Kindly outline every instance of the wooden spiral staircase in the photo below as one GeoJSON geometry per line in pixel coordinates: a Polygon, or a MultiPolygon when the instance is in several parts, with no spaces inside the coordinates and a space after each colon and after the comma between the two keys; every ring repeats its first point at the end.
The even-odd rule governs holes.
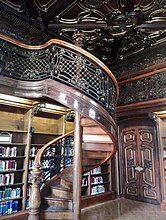
{"type": "Polygon", "coordinates": [[[81,174],[89,171],[102,164],[112,157],[116,153],[117,131],[115,117],[116,104],[118,96],[118,88],[116,80],[108,68],[99,60],[84,50],[73,45],[59,40],[52,40],[43,45],[37,46],[26,45],[22,43],[4,36],[0,35],[4,52],[3,56],[2,77],[0,78],[1,92],[8,91],[8,94],[14,94],[21,97],[42,98],[48,98],[67,106],[75,111],[75,125],[74,132],[70,132],[61,137],[50,142],[40,149],[35,159],[35,165],[32,174],[32,189],[30,199],[29,220],[50,219],[70,219],[79,220],[81,207],[81,174]],[[41,162],[43,155],[59,141],[63,140],[74,134],[74,155],[73,166],[62,169],[59,175],[52,176],[50,180],[46,181],[44,186],[40,192],[41,178],[41,162]],[[29,69],[24,69],[29,65],[29,69]]]}
{"type": "MultiPolygon", "coordinates": [[[[73,219],[73,205],[72,201],[73,193],[73,170],[72,166],[71,166],[64,169],[58,176],[54,177],[49,181],[47,183],[42,190],[41,198],[41,214],[40,212],[41,219],[73,219]]],[[[115,150],[112,142],[110,138],[106,132],[102,130],[100,126],[93,121],[87,118],[83,117],[81,118],[82,136],[83,137],[82,144],[82,172],[85,173],[102,164],[114,155],[115,150]]],[[[38,154],[40,156],[44,152],[45,146],[38,154]]],[[[69,132],[66,136],[74,134],[74,132],[69,132]]],[[[46,145],[48,148],[53,141],[46,145]]],[[[41,163],[38,161],[38,156],[36,159],[36,163],[41,163]]],[[[63,140],[64,136],[61,137],[63,140]]]]}

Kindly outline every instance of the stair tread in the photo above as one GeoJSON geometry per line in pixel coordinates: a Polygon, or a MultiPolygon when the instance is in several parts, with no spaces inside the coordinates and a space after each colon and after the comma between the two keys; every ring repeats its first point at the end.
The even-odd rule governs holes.
{"type": "Polygon", "coordinates": [[[51,188],[62,190],[69,192],[73,193],[72,192],[72,190],[67,188],[63,186],[58,184],[59,185],[50,185],[51,188]]]}
{"type": "Polygon", "coordinates": [[[62,177],[61,178],[61,179],[66,180],[70,182],[72,182],[73,178],[72,180],[72,175],[71,177],[69,176],[64,176],[62,177]]]}
{"type": "Polygon", "coordinates": [[[71,212],[74,210],[70,209],[69,209],[61,207],[49,206],[50,207],[46,207],[44,210],[43,208],[41,212],[45,211],[52,212],[58,211],[59,212],[71,212]]]}
{"type": "Polygon", "coordinates": [[[52,195],[48,196],[43,197],[43,199],[48,200],[52,200],[65,201],[72,201],[72,199],[69,199],[56,196],[52,195]]]}

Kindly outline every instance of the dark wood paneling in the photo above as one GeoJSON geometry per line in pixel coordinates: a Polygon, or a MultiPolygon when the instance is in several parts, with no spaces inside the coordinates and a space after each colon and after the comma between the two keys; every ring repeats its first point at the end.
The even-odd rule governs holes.
{"type": "Polygon", "coordinates": [[[129,120],[125,122],[121,128],[121,133],[122,151],[124,167],[123,168],[123,178],[124,182],[123,184],[125,197],[128,198],[146,202],[157,204],[159,204],[161,200],[160,195],[160,182],[158,155],[158,151],[156,138],[156,133],[154,124],[153,120],[140,118],[133,120],[129,121],[129,120]]]}
{"type": "Polygon", "coordinates": [[[88,207],[93,205],[101,203],[115,199],[115,193],[113,192],[108,192],[104,193],[92,196],[82,196],[81,205],[82,208],[88,207]]]}

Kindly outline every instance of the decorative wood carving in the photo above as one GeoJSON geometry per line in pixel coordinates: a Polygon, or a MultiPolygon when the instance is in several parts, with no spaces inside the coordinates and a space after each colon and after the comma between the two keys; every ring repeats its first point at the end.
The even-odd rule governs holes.
{"type": "Polygon", "coordinates": [[[5,14],[8,9],[8,14],[5,18],[9,21],[1,28],[2,32],[14,37],[27,43],[28,37],[32,38],[31,43],[42,43],[46,41],[45,38],[49,38],[50,35],[67,41],[72,42],[73,33],[78,30],[82,31],[84,34],[84,48],[92,53],[108,65],[118,61],[121,61],[125,58],[135,54],[138,54],[142,51],[146,50],[146,48],[153,47],[165,41],[165,11],[164,0],[141,0],[137,1],[105,0],[99,0],[95,1],[91,0],[61,0],[57,1],[49,0],[30,0],[30,2],[25,0],[11,1],[13,0],[2,0],[1,6],[5,14]],[[36,27],[37,27],[33,33],[32,33],[30,28],[27,30],[25,25],[20,25],[24,20],[24,23],[31,22],[32,31],[36,27]],[[13,20],[11,13],[17,14],[17,20],[19,17],[19,22],[15,22],[16,16],[13,20]],[[45,32],[45,36],[41,31],[41,30],[45,32]],[[17,29],[20,34],[17,34],[17,29]]]}
{"type": "Polygon", "coordinates": [[[128,198],[134,199],[142,201],[148,201],[156,204],[160,202],[159,182],[158,171],[157,154],[157,148],[155,144],[154,138],[154,128],[150,126],[136,126],[122,129],[122,146],[124,154],[124,180],[125,196],[128,198]]]}
{"type": "Polygon", "coordinates": [[[24,43],[33,45],[42,44],[52,38],[47,34],[42,31],[43,27],[43,26],[39,21],[33,22],[35,21],[32,22],[30,18],[23,17],[21,18],[17,15],[11,12],[10,13],[3,9],[0,3],[0,33],[2,33],[15,39],[19,40],[24,43]]]}
{"type": "Polygon", "coordinates": [[[134,55],[129,58],[130,59],[125,59],[118,63],[118,64],[111,67],[111,70],[118,80],[119,79],[123,78],[127,79],[132,78],[133,74],[145,69],[151,66],[154,66],[153,70],[155,69],[157,64],[164,63],[166,60],[166,55],[165,57],[166,51],[166,43],[161,43],[163,44],[158,45],[155,47],[149,48],[139,54],[134,55]]]}
{"type": "Polygon", "coordinates": [[[125,188],[127,195],[131,195],[138,196],[138,189],[139,187],[137,181],[138,177],[138,173],[135,172],[135,167],[137,166],[136,161],[136,133],[135,129],[129,129],[126,131],[124,131],[123,136],[124,151],[125,165],[125,182],[126,180],[125,188]]]}

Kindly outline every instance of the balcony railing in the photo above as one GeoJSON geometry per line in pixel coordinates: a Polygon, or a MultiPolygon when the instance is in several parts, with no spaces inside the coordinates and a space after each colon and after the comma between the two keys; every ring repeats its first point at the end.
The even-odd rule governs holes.
{"type": "Polygon", "coordinates": [[[19,80],[26,81],[39,81],[47,79],[55,80],[67,85],[75,88],[100,104],[110,113],[113,118],[115,118],[115,110],[117,101],[118,93],[118,86],[115,78],[111,72],[102,62],[92,55],[86,51],[71,44],[59,40],[53,39],[43,45],[37,46],[26,45],[0,34],[0,74],[4,76],[19,80]]]}

